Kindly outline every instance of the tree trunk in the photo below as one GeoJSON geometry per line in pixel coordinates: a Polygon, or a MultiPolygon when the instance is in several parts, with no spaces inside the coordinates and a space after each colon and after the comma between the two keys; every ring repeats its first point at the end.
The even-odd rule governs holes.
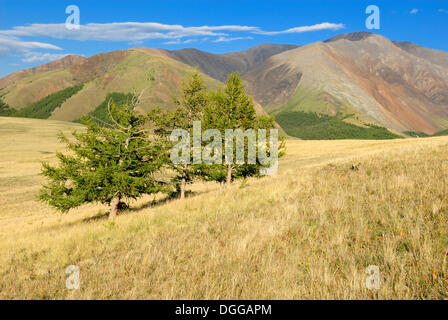
{"type": "Polygon", "coordinates": [[[114,219],[117,215],[119,211],[119,204],[121,199],[121,195],[120,192],[116,192],[113,199],[111,200],[110,207],[110,211],[109,218],[110,220],[114,219]]]}
{"type": "Polygon", "coordinates": [[[232,179],[232,167],[229,163],[228,167],[227,178],[227,187],[231,185],[232,179]]]}
{"type": "Polygon", "coordinates": [[[187,174],[187,165],[185,164],[183,168],[183,172],[182,174],[183,176],[181,180],[180,190],[181,194],[180,197],[181,199],[185,199],[186,184],[188,175],[187,174]]]}
{"type": "Polygon", "coordinates": [[[185,199],[185,195],[186,183],[186,179],[184,178],[182,178],[180,188],[181,195],[180,193],[180,199],[185,199]]]}

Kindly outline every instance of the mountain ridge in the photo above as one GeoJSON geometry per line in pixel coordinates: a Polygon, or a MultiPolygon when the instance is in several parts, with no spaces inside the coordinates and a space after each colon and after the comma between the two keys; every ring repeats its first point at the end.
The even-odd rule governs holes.
{"type": "Polygon", "coordinates": [[[272,56],[288,50],[291,50],[300,46],[284,44],[284,45],[265,43],[240,52],[233,52],[222,54],[214,54],[192,48],[181,49],[181,50],[166,51],[169,56],[191,66],[198,66],[201,71],[218,80],[224,83],[229,73],[236,71],[241,73],[246,71],[258,63],[263,61],[272,56]]]}
{"type": "Polygon", "coordinates": [[[222,85],[229,73],[236,71],[241,73],[247,90],[254,98],[260,112],[264,109],[277,116],[283,112],[310,112],[329,116],[344,115],[344,121],[361,126],[379,125],[395,131],[415,131],[430,134],[448,128],[448,53],[440,50],[428,49],[406,41],[392,41],[380,35],[367,32],[341,34],[326,40],[302,46],[292,45],[264,44],[239,52],[216,54],[192,48],[177,50],[154,49],[145,47],[139,47],[99,54],[89,58],[72,56],[38,67],[33,71],[22,70],[0,79],[0,83],[8,83],[0,91],[0,96],[12,107],[18,109],[47,95],[74,85],[85,83],[85,88],[66,102],[60,110],[56,109],[51,118],[67,120],[88,111],[109,93],[118,92],[127,93],[147,87],[151,87],[148,99],[152,104],[169,104],[170,97],[179,87],[182,74],[189,68],[197,66],[208,77],[206,81],[214,87],[222,85]]]}
{"type": "Polygon", "coordinates": [[[12,73],[0,79],[0,88],[6,87],[8,85],[13,82],[21,79],[28,76],[50,71],[54,70],[63,69],[69,67],[82,61],[87,58],[79,55],[68,55],[62,58],[33,68],[25,69],[20,70],[12,73]]]}
{"type": "Polygon", "coordinates": [[[378,124],[397,131],[413,130],[432,134],[447,127],[448,114],[448,64],[444,62],[446,53],[420,47],[418,54],[407,51],[386,38],[376,34],[364,33],[338,35],[327,41],[314,43],[273,56],[243,75],[248,90],[269,112],[276,114],[292,110],[321,113],[335,116],[338,112],[357,114],[350,121],[363,125],[370,124],[378,124]],[[271,83],[277,84],[284,83],[279,89],[271,83]]]}

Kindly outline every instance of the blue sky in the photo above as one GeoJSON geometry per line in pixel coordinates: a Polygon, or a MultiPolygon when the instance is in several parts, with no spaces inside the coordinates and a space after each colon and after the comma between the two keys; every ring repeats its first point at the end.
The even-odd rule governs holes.
{"type": "Polygon", "coordinates": [[[394,40],[409,41],[426,47],[448,51],[448,0],[413,0],[408,1],[388,0],[381,1],[347,0],[270,1],[262,0],[219,1],[209,0],[182,1],[168,0],[159,1],[77,0],[30,1],[0,0],[0,77],[20,69],[33,67],[61,57],[67,54],[78,54],[88,57],[101,52],[144,46],[171,50],[192,47],[210,52],[221,53],[244,50],[263,43],[307,44],[312,42],[325,40],[341,33],[364,31],[373,31],[394,40]],[[381,30],[366,30],[365,21],[368,16],[365,12],[367,5],[375,5],[380,8],[381,30]],[[69,30],[64,26],[67,18],[66,9],[70,4],[80,8],[80,30],[69,30]]]}

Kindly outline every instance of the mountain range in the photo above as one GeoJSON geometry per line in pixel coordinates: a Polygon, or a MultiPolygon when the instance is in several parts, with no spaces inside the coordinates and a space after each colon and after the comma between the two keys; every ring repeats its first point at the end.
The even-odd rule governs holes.
{"type": "Polygon", "coordinates": [[[432,134],[448,128],[448,53],[421,47],[413,43],[393,41],[376,34],[361,32],[339,35],[331,39],[302,46],[266,44],[244,51],[224,54],[213,54],[195,49],[169,50],[140,47],[100,54],[87,58],[72,55],[35,68],[18,71],[0,79],[0,99],[13,110],[21,110],[63,90],[81,85],[80,89],[70,91],[60,103],[50,108],[49,118],[70,121],[76,120],[98,107],[110,93],[131,93],[144,91],[141,107],[147,109],[156,106],[173,108],[171,96],[178,93],[184,74],[192,67],[199,67],[209,88],[221,87],[228,74],[234,71],[240,72],[248,93],[253,97],[259,113],[267,112],[276,116],[277,121],[288,134],[301,138],[306,137],[305,128],[311,124],[312,130],[331,131],[336,127],[350,130],[387,128],[391,133],[412,132],[432,134]]]}

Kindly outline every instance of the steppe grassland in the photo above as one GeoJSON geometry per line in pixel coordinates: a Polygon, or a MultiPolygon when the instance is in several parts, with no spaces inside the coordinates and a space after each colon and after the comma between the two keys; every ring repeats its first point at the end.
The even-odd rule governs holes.
{"type": "Polygon", "coordinates": [[[116,299],[369,299],[448,299],[447,251],[448,247],[448,170],[448,137],[385,141],[287,141],[287,155],[281,160],[279,175],[235,183],[228,191],[215,184],[196,183],[191,189],[193,193],[189,199],[158,203],[150,196],[131,204],[133,209],[124,213],[113,223],[104,218],[108,207],[88,204],[63,216],[35,200],[42,179],[38,176],[41,161],[54,161],[54,151],[63,149],[55,137],[59,129],[68,132],[78,125],[46,120],[0,118],[0,298],[55,299],[116,299]],[[73,291],[65,289],[65,268],[71,264],[79,266],[81,274],[81,289],[73,291]],[[377,292],[365,288],[365,270],[370,264],[380,267],[381,287],[377,292]]]}

